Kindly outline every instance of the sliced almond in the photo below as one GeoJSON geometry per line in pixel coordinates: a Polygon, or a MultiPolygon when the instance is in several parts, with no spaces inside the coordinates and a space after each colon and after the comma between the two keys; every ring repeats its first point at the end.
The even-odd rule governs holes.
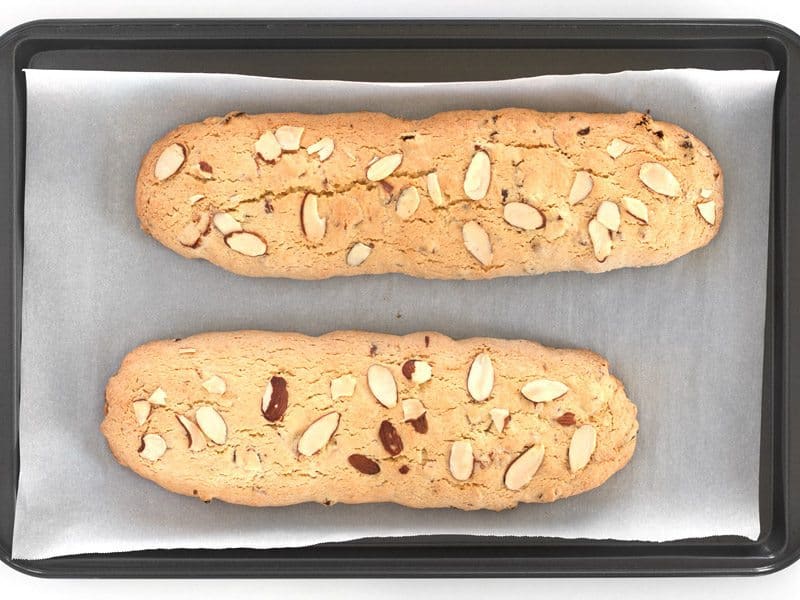
{"type": "Polygon", "coordinates": [[[307,153],[310,155],[316,154],[320,161],[324,161],[331,156],[334,150],[334,142],[330,137],[325,137],[307,147],[307,153]]]}
{"type": "Polygon", "coordinates": [[[309,192],[304,198],[301,209],[301,223],[302,229],[305,235],[310,241],[317,242],[323,239],[326,231],[326,218],[320,217],[318,210],[318,195],[309,192]]]}
{"type": "Polygon", "coordinates": [[[346,259],[347,265],[353,267],[361,265],[369,256],[372,251],[372,247],[366,244],[358,242],[352,246],[348,252],[346,259]]]}
{"type": "Polygon", "coordinates": [[[397,402],[397,386],[393,375],[387,367],[377,364],[372,364],[367,371],[367,382],[370,390],[376,399],[384,406],[388,408],[394,407],[397,402]]]}
{"type": "Polygon", "coordinates": [[[508,409],[502,408],[492,408],[490,411],[490,416],[494,425],[499,433],[502,433],[505,427],[510,414],[508,409]]]}
{"type": "Polygon", "coordinates": [[[620,212],[617,204],[608,200],[604,200],[599,206],[596,213],[596,220],[610,231],[616,232],[619,230],[620,222],[620,212]]]}
{"type": "Polygon", "coordinates": [[[178,236],[178,241],[184,246],[191,247],[195,247],[201,238],[202,234],[196,223],[189,223],[183,228],[178,236]]]}
{"type": "Polygon", "coordinates": [[[590,425],[583,425],[576,430],[572,437],[568,453],[570,469],[572,472],[576,472],[584,468],[589,462],[596,447],[596,430],[594,426],[590,425]]]}
{"type": "Polygon", "coordinates": [[[252,233],[243,231],[241,232],[235,232],[228,235],[224,238],[226,244],[233,250],[248,257],[257,257],[265,254],[267,249],[267,244],[258,236],[252,233]]]}
{"type": "Polygon", "coordinates": [[[241,225],[231,214],[224,212],[217,212],[214,216],[212,221],[216,229],[224,236],[228,235],[235,232],[240,232],[243,230],[241,225]]]}
{"type": "Polygon", "coordinates": [[[190,196],[188,200],[189,205],[192,206],[201,200],[205,198],[205,195],[201,194],[196,194],[191,196],[190,196]]]}
{"type": "Polygon", "coordinates": [[[473,200],[480,200],[486,196],[490,184],[491,176],[491,162],[488,154],[482,150],[478,150],[473,156],[467,169],[464,180],[464,191],[467,197],[473,200]]]}
{"type": "Polygon", "coordinates": [[[221,445],[225,443],[227,438],[227,427],[225,421],[213,407],[209,406],[202,406],[195,411],[195,419],[197,424],[205,435],[213,442],[221,445]]]}
{"type": "Polygon", "coordinates": [[[138,425],[142,425],[146,423],[149,417],[151,410],[151,405],[149,401],[145,400],[138,400],[133,402],[133,411],[138,425]]]}
{"type": "Polygon", "coordinates": [[[441,190],[437,172],[434,171],[426,175],[426,184],[428,193],[434,206],[441,207],[445,205],[444,197],[441,190]]]}
{"type": "Polygon", "coordinates": [[[288,152],[293,152],[299,150],[304,127],[288,126],[279,126],[275,132],[275,137],[282,150],[288,152]]]}
{"type": "Polygon", "coordinates": [[[155,461],[161,458],[165,454],[167,447],[165,440],[160,435],[154,434],[145,434],[142,439],[142,448],[139,452],[139,455],[143,458],[150,461],[155,461]]]}
{"type": "Polygon", "coordinates": [[[420,400],[414,398],[410,398],[402,401],[403,418],[404,422],[417,419],[426,413],[426,409],[420,400]]]}
{"type": "Polygon", "coordinates": [[[159,386],[150,396],[148,399],[149,402],[154,405],[164,406],[166,403],[167,393],[159,386]]]}
{"type": "Polygon", "coordinates": [[[494,372],[492,362],[488,354],[484,353],[480,353],[474,358],[469,371],[467,381],[467,389],[472,398],[477,401],[484,401],[489,398],[494,385],[494,372]]]}
{"type": "Polygon", "coordinates": [[[267,382],[265,386],[265,390],[262,396],[261,411],[266,420],[270,422],[275,422],[282,419],[288,407],[289,394],[286,379],[280,376],[272,376],[267,382]]]}
{"type": "Polygon", "coordinates": [[[615,159],[627,152],[631,151],[634,147],[633,145],[626,142],[617,138],[613,138],[608,145],[606,149],[608,153],[611,157],[615,159]]]}
{"type": "Polygon", "coordinates": [[[593,187],[593,180],[590,173],[583,171],[578,171],[571,187],[568,200],[571,205],[574,205],[584,200],[590,193],[593,187]]]}
{"type": "Polygon", "coordinates": [[[402,364],[402,373],[407,379],[417,384],[423,384],[430,380],[432,375],[432,368],[428,362],[420,360],[409,360],[402,364]]]}
{"type": "Polygon", "coordinates": [[[641,165],[639,172],[639,178],[650,189],[660,194],[670,197],[675,197],[681,195],[681,190],[680,183],[670,171],[661,164],[649,162],[641,165]]]}
{"type": "Polygon", "coordinates": [[[489,235],[477,221],[469,221],[464,224],[462,228],[462,236],[466,249],[482,264],[487,266],[491,264],[493,259],[493,253],[489,235]]]}
{"type": "Polygon", "coordinates": [[[178,171],[185,161],[185,151],[182,145],[175,143],[168,146],[164,149],[155,163],[154,172],[155,177],[160,181],[166,180],[178,171]]]}
{"type": "Polygon", "coordinates": [[[298,452],[305,456],[311,456],[319,451],[326,446],[338,427],[340,415],[336,412],[332,412],[321,417],[312,423],[301,436],[298,443],[298,452]]]}
{"type": "Polygon", "coordinates": [[[332,399],[335,400],[342,397],[352,397],[356,386],[357,380],[353,375],[347,374],[331,380],[330,388],[332,399]]]}
{"type": "Polygon", "coordinates": [[[529,382],[522,387],[521,391],[524,397],[532,402],[539,403],[549,402],[558,398],[564,395],[569,391],[569,387],[562,382],[546,379],[538,379],[529,382]]]}
{"type": "Polygon", "coordinates": [[[705,199],[707,199],[711,197],[713,193],[713,190],[709,189],[701,189],[700,192],[700,196],[705,199]]]}
{"type": "Polygon", "coordinates": [[[186,431],[190,442],[189,449],[194,452],[200,451],[206,448],[207,444],[204,436],[200,428],[196,424],[186,417],[182,415],[177,415],[177,419],[186,431]]]}
{"type": "Polygon", "coordinates": [[[466,481],[471,477],[474,465],[474,457],[471,443],[467,440],[460,440],[452,443],[449,461],[450,472],[455,479],[461,481],[466,481]]]}
{"type": "Polygon", "coordinates": [[[545,220],[541,212],[534,207],[528,204],[520,202],[512,202],[505,205],[503,211],[503,215],[506,222],[515,227],[525,230],[535,230],[545,226],[545,220]]]}
{"type": "Polygon", "coordinates": [[[248,471],[262,471],[260,455],[254,450],[250,448],[236,448],[234,452],[234,463],[236,466],[248,471]]]}
{"type": "Polygon", "coordinates": [[[700,214],[705,221],[711,225],[715,225],[716,215],[716,204],[713,200],[697,204],[697,208],[700,214]]]}
{"type": "Polygon", "coordinates": [[[625,210],[634,217],[640,221],[647,223],[649,222],[648,210],[645,204],[637,198],[624,195],[622,199],[625,210]]]}
{"type": "Polygon", "coordinates": [[[599,262],[603,262],[610,256],[612,245],[611,232],[604,226],[595,219],[589,221],[588,229],[589,235],[591,240],[595,257],[599,262]]]}
{"type": "Polygon", "coordinates": [[[399,218],[403,220],[407,220],[411,218],[418,208],[420,204],[420,196],[415,186],[409,186],[401,191],[396,204],[396,211],[399,218]]]}
{"type": "Polygon", "coordinates": [[[396,153],[380,158],[374,162],[368,167],[366,175],[368,180],[375,182],[383,180],[392,174],[400,165],[403,159],[403,153],[396,153]]]}
{"type": "Polygon", "coordinates": [[[276,138],[275,134],[270,131],[267,131],[262,134],[256,142],[254,146],[257,153],[264,160],[268,162],[278,159],[282,151],[281,146],[276,138]]]}
{"type": "Polygon", "coordinates": [[[505,486],[510,490],[515,491],[519,490],[528,485],[539,469],[543,461],[545,450],[543,445],[538,444],[529,448],[514,460],[508,468],[505,474],[504,481],[505,486]]]}
{"type": "Polygon", "coordinates": [[[209,393],[221,395],[225,393],[226,389],[226,384],[224,380],[220,377],[216,375],[212,375],[212,376],[202,383],[202,385],[209,393]]]}

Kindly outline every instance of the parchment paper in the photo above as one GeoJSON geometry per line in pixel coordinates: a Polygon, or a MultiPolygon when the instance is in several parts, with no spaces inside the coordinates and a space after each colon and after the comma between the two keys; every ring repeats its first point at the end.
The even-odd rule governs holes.
{"type": "Polygon", "coordinates": [[[32,559],[64,554],[181,547],[280,547],[376,536],[452,533],[662,540],[723,534],[758,535],[758,470],[772,110],[776,73],[679,70],[547,77],[499,82],[435,84],[385,84],[294,81],[223,75],[33,71],[27,71],[27,140],[20,443],[21,465],[13,547],[14,557],[32,559]],[[677,122],[711,145],[725,174],[725,216],[719,235],[709,246],[663,267],[589,275],[577,273],[468,282],[421,281],[401,276],[360,277],[316,282],[240,278],[204,262],[182,259],[142,233],[134,211],[134,183],[140,159],[153,141],[178,124],[233,110],[322,112],[372,110],[417,117],[447,109],[519,106],[548,110],[621,111],[650,109],[656,118],[677,122]],[[199,331],[241,329],[294,330],[314,335],[335,329],[365,329],[400,334],[430,328],[454,337],[485,336],[534,339],[552,346],[587,347],[605,356],[640,409],[641,435],[632,463],[598,489],[551,505],[530,505],[499,513],[407,509],[391,505],[316,506],[262,509],[201,502],[165,491],[116,464],[99,432],[105,384],[129,349],[154,338],[182,337],[199,331]]]}

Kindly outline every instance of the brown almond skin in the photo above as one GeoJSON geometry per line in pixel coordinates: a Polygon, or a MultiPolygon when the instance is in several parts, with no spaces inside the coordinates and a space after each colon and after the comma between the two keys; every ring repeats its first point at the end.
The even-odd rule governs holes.
{"type": "Polygon", "coordinates": [[[402,439],[394,426],[388,420],[384,420],[380,425],[379,436],[382,443],[387,452],[392,456],[396,456],[402,452],[403,448],[402,439]]]}
{"type": "Polygon", "coordinates": [[[570,412],[566,412],[556,419],[558,423],[564,426],[571,426],[576,424],[574,413],[570,412]]]}
{"type": "Polygon", "coordinates": [[[413,419],[409,421],[417,433],[424,434],[428,432],[428,425],[426,415],[424,412],[421,416],[416,419],[413,419]]]}
{"type": "Polygon", "coordinates": [[[272,390],[271,399],[266,411],[263,414],[268,421],[273,422],[280,420],[288,407],[288,398],[287,383],[285,379],[279,376],[274,376],[271,378],[272,390]]]}
{"type": "Polygon", "coordinates": [[[200,161],[199,163],[199,167],[201,171],[209,173],[213,173],[213,170],[211,166],[205,161],[200,161]]]}
{"type": "Polygon", "coordinates": [[[364,474],[373,475],[380,472],[380,467],[378,463],[361,454],[353,454],[348,457],[348,461],[355,469],[364,474]]]}
{"type": "Polygon", "coordinates": [[[403,364],[401,369],[403,374],[406,378],[406,379],[411,380],[415,369],[414,360],[408,360],[403,364]]]}

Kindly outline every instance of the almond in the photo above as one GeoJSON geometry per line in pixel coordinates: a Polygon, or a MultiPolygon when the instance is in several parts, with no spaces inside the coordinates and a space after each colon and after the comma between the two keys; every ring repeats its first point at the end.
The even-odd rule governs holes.
{"type": "Polygon", "coordinates": [[[634,147],[633,145],[626,142],[617,138],[613,138],[606,148],[608,153],[611,157],[615,159],[627,152],[631,151],[634,147]]]}
{"type": "Polygon", "coordinates": [[[190,446],[189,444],[189,449],[194,452],[200,451],[206,448],[206,440],[201,430],[194,422],[182,415],[176,415],[179,422],[184,428],[189,438],[190,446]]]}
{"type": "Polygon", "coordinates": [[[426,409],[420,400],[413,398],[402,400],[403,418],[405,422],[411,421],[417,419],[426,413],[426,409]]]}
{"type": "Polygon", "coordinates": [[[543,445],[534,445],[525,451],[512,462],[505,473],[504,482],[506,488],[513,491],[517,491],[529,484],[539,469],[543,461],[545,450],[543,445]]]}
{"type": "Polygon", "coordinates": [[[279,126],[275,132],[275,137],[282,150],[286,152],[293,152],[299,150],[304,127],[288,126],[279,126]]]}
{"type": "Polygon", "coordinates": [[[569,453],[569,463],[571,472],[576,472],[584,468],[588,463],[596,447],[596,429],[591,425],[583,425],[575,431],[570,442],[569,453]]]}
{"type": "Polygon", "coordinates": [[[142,425],[146,423],[149,417],[151,410],[151,404],[146,400],[138,400],[134,401],[132,405],[134,414],[138,425],[142,425]]]}
{"type": "Polygon", "coordinates": [[[590,193],[593,187],[593,180],[589,172],[583,171],[578,171],[571,187],[568,200],[571,205],[577,204],[584,200],[590,193]]]}
{"type": "Polygon", "coordinates": [[[596,213],[596,220],[610,231],[616,232],[619,230],[620,222],[620,212],[616,203],[605,199],[599,206],[596,213]]]}
{"type": "Polygon", "coordinates": [[[193,354],[197,352],[198,351],[194,348],[187,347],[185,348],[179,348],[178,350],[178,354],[180,355],[189,354],[193,354]]]}
{"type": "Polygon", "coordinates": [[[154,170],[154,174],[157,180],[162,181],[167,179],[176,173],[184,163],[185,159],[185,151],[182,145],[174,143],[165,148],[159,156],[155,164],[154,170]]]}
{"type": "Polygon", "coordinates": [[[565,412],[557,418],[556,417],[556,421],[563,426],[570,426],[575,425],[576,421],[575,418],[575,414],[571,412],[565,412]]]}
{"type": "Polygon", "coordinates": [[[201,194],[196,194],[191,196],[190,196],[188,200],[189,205],[192,206],[201,200],[205,198],[205,195],[201,194]]]}
{"type": "Polygon", "coordinates": [[[332,399],[335,400],[342,397],[349,397],[353,396],[357,381],[353,375],[347,374],[331,380],[330,386],[332,399]]]}
{"type": "Polygon", "coordinates": [[[213,442],[221,445],[225,443],[227,438],[227,427],[225,421],[213,407],[209,406],[202,406],[195,411],[195,419],[202,432],[213,442]]]}
{"type": "Polygon", "coordinates": [[[372,475],[376,474],[380,472],[380,467],[378,463],[362,454],[353,454],[348,457],[349,464],[363,474],[372,475]]]}
{"type": "Polygon", "coordinates": [[[212,376],[202,383],[202,385],[209,393],[221,395],[225,393],[226,389],[226,384],[224,380],[220,377],[216,375],[212,375],[212,376]]]}
{"type": "Polygon", "coordinates": [[[407,220],[411,218],[418,208],[420,203],[420,197],[417,189],[413,186],[409,186],[401,191],[396,204],[396,211],[399,218],[403,220],[407,220]]]}
{"type": "Polygon", "coordinates": [[[401,370],[404,376],[409,380],[417,384],[423,384],[430,380],[432,375],[432,370],[430,364],[425,361],[419,360],[408,360],[403,365],[401,370]]]}
{"type": "Polygon", "coordinates": [[[317,154],[320,161],[324,161],[331,156],[334,150],[334,142],[330,137],[325,137],[307,147],[307,153],[310,155],[317,154]]]}
{"type": "Polygon", "coordinates": [[[360,266],[368,258],[371,253],[373,248],[370,246],[361,242],[356,242],[350,249],[347,254],[346,261],[347,265],[353,267],[360,266]]]}
{"type": "Polygon", "coordinates": [[[159,386],[150,396],[148,399],[149,402],[154,405],[164,406],[166,404],[166,400],[167,396],[165,391],[159,386]]]}
{"type": "Polygon", "coordinates": [[[472,445],[468,440],[460,440],[452,443],[449,461],[450,472],[455,479],[461,481],[465,481],[469,479],[472,474],[474,465],[474,459],[472,445]]]}
{"type": "Polygon", "coordinates": [[[509,410],[504,408],[493,408],[490,410],[490,414],[492,421],[499,433],[502,433],[509,419],[509,410]]]}
{"type": "Polygon", "coordinates": [[[487,232],[475,221],[469,221],[462,226],[462,236],[466,248],[482,265],[490,265],[493,258],[493,253],[491,243],[487,232]]]}
{"type": "Polygon", "coordinates": [[[312,423],[301,436],[298,442],[298,452],[305,456],[311,456],[319,451],[326,446],[338,427],[340,416],[338,412],[332,412],[321,417],[312,423]]]}
{"type": "Polygon", "coordinates": [[[701,189],[700,192],[700,196],[705,199],[707,199],[711,197],[713,193],[714,192],[710,189],[701,189]]]}
{"type": "Polygon", "coordinates": [[[478,150],[473,156],[467,169],[464,180],[464,191],[467,197],[473,200],[480,200],[486,196],[490,184],[491,176],[491,162],[488,154],[482,150],[478,150]]]}
{"type": "Polygon", "coordinates": [[[469,371],[467,381],[468,392],[475,401],[485,401],[490,396],[494,382],[494,374],[492,362],[488,354],[484,353],[480,353],[474,358],[469,371]]]}
{"type": "Polygon", "coordinates": [[[636,198],[624,195],[622,199],[625,210],[635,218],[642,222],[647,223],[649,222],[648,210],[646,205],[643,202],[636,198]]]}
{"type": "Polygon", "coordinates": [[[711,225],[715,225],[716,215],[716,205],[713,200],[697,204],[697,208],[700,214],[705,221],[711,225]]]}
{"type": "Polygon", "coordinates": [[[311,193],[307,193],[302,203],[301,212],[301,224],[304,235],[311,241],[317,242],[323,239],[326,231],[326,218],[320,217],[318,210],[318,195],[311,193]]]}
{"type": "Polygon", "coordinates": [[[506,222],[515,227],[525,230],[535,230],[545,226],[545,220],[541,212],[534,207],[522,202],[512,202],[505,205],[503,211],[503,216],[506,222]]]}
{"type": "Polygon", "coordinates": [[[372,163],[368,168],[366,174],[368,180],[375,182],[381,181],[391,175],[402,163],[403,157],[403,153],[397,153],[382,157],[372,163]]]}
{"type": "Polygon", "coordinates": [[[603,262],[610,256],[612,245],[611,232],[604,226],[595,219],[589,221],[588,229],[589,235],[591,240],[595,257],[599,262],[603,262]]]}
{"type": "Polygon", "coordinates": [[[242,232],[242,225],[232,216],[228,213],[224,212],[217,212],[213,218],[213,223],[216,229],[224,236],[228,235],[235,232],[242,232]]]}
{"type": "Polygon", "coordinates": [[[164,455],[167,449],[166,441],[160,435],[152,434],[145,434],[142,439],[142,445],[138,454],[143,458],[150,461],[156,461],[164,455]]]}
{"type": "Polygon", "coordinates": [[[660,194],[670,197],[678,197],[681,193],[681,189],[680,184],[673,174],[667,168],[660,164],[649,162],[641,165],[639,172],[639,178],[650,189],[660,194]]]}
{"type": "Polygon", "coordinates": [[[280,145],[275,135],[270,131],[263,133],[254,145],[256,153],[264,160],[268,162],[274,161],[279,158],[282,150],[280,145]]]}
{"type": "Polygon", "coordinates": [[[241,232],[235,232],[225,236],[225,242],[232,250],[249,257],[255,257],[264,255],[267,250],[267,243],[257,235],[249,232],[241,232]]]}
{"type": "Polygon", "coordinates": [[[402,452],[403,448],[402,440],[396,429],[389,420],[385,420],[381,422],[379,430],[379,438],[385,450],[392,456],[396,456],[402,452]]]}
{"type": "Polygon", "coordinates": [[[202,213],[197,219],[197,221],[187,224],[178,236],[178,241],[183,245],[189,247],[195,247],[204,233],[205,234],[208,229],[209,221],[209,217],[207,213],[202,213]]]}
{"type": "Polygon", "coordinates": [[[379,403],[388,408],[394,407],[397,402],[397,389],[395,380],[391,372],[387,367],[377,364],[372,364],[367,371],[367,381],[370,390],[379,403]]]}
{"type": "Polygon", "coordinates": [[[437,172],[436,171],[426,174],[426,180],[427,190],[432,202],[435,207],[441,207],[445,205],[444,197],[441,190],[437,172]]]}
{"type": "Polygon", "coordinates": [[[564,395],[569,391],[569,387],[562,382],[546,379],[538,379],[529,382],[522,387],[521,391],[524,397],[533,402],[538,403],[550,402],[564,395]]]}
{"type": "Polygon", "coordinates": [[[273,376],[267,383],[262,398],[261,410],[263,415],[267,421],[276,422],[282,418],[288,406],[288,397],[287,382],[283,377],[277,376],[273,376]]]}

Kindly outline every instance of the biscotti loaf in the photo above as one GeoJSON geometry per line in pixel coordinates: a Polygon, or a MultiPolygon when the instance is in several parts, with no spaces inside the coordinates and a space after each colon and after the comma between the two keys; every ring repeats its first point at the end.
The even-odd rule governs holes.
{"type": "Polygon", "coordinates": [[[445,112],[422,120],[404,120],[377,113],[229,115],[179,127],[154,144],[143,160],[137,184],[137,211],[144,231],[184,257],[201,258],[241,275],[317,279],[333,276],[396,272],[424,278],[476,279],[570,270],[595,272],[665,263],[707,243],[717,234],[723,211],[723,180],[719,165],[703,142],[676,125],[652,120],[647,114],[542,113],[526,109],[445,112]]]}
{"type": "Polygon", "coordinates": [[[637,430],[636,409],[602,358],[588,351],[548,349],[533,342],[478,338],[456,341],[434,332],[398,336],[361,332],[337,332],[314,338],[292,333],[240,332],[198,334],[187,339],[150,342],[130,352],[108,384],[102,430],[117,461],[165,488],[181,494],[253,506],[281,506],[305,502],[334,503],[392,502],[412,507],[446,507],[502,510],[524,502],[549,502],[597,487],[628,462],[635,448],[637,430]]]}

